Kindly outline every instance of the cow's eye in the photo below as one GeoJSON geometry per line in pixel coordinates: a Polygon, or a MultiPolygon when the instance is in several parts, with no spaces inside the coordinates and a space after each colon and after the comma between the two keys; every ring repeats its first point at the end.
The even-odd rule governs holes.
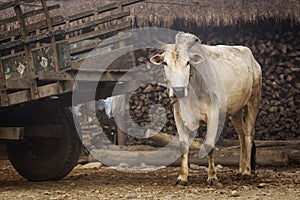
{"type": "Polygon", "coordinates": [[[164,61],[162,64],[167,66],[168,65],[167,62],[164,61]]]}
{"type": "Polygon", "coordinates": [[[188,60],[187,65],[190,65],[190,61],[189,62],[188,60]]]}

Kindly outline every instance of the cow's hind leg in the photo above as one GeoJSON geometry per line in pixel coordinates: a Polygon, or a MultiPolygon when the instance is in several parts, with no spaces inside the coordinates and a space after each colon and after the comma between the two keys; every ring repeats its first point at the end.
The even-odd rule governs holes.
{"type": "Polygon", "coordinates": [[[239,173],[243,173],[245,171],[246,167],[246,159],[245,161],[246,155],[246,149],[245,144],[246,146],[245,135],[244,125],[243,116],[243,109],[241,109],[236,115],[232,116],[231,115],[231,120],[234,127],[238,135],[240,143],[240,156],[239,169],[239,173]]]}
{"type": "Polygon", "coordinates": [[[234,116],[231,117],[231,120],[238,134],[240,142],[241,147],[240,164],[239,172],[244,175],[250,175],[252,170],[253,171],[254,171],[255,163],[255,149],[254,140],[255,130],[254,126],[256,118],[258,112],[260,96],[260,91],[254,91],[246,106],[241,110],[234,116]]]}
{"type": "Polygon", "coordinates": [[[178,103],[174,105],[174,116],[176,123],[177,128],[179,135],[180,147],[180,151],[184,153],[182,153],[181,169],[180,173],[177,179],[176,185],[187,185],[188,179],[189,170],[188,165],[189,144],[189,133],[182,120],[179,113],[179,107],[178,103]]]}

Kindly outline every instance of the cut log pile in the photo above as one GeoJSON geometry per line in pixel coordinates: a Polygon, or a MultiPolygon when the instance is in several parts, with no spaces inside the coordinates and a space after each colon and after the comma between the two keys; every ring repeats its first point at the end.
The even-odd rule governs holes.
{"type": "Polygon", "coordinates": [[[156,130],[160,127],[162,127],[162,132],[170,134],[174,134],[176,130],[175,129],[175,123],[173,115],[171,101],[168,97],[166,88],[157,84],[143,84],[139,89],[134,92],[129,101],[130,105],[130,109],[131,119],[139,125],[139,126],[144,127],[150,124],[151,120],[156,122],[154,123],[152,128],[156,130]],[[156,107],[157,104],[162,105],[160,106],[156,107]],[[167,123],[163,124],[164,120],[167,123]]]}
{"type": "MultiPolygon", "coordinates": [[[[256,123],[256,134],[255,138],[259,140],[287,140],[300,139],[300,33],[297,28],[292,28],[285,24],[278,24],[272,28],[271,25],[266,24],[264,25],[257,25],[208,29],[202,29],[197,31],[203,43],[213,45],[217,44],[240,45],[245,45],[251,49],[256,59],[261,65],[263,73],[263,83],[262,98],[260,110],[256,123]]],[[[149,64],[148,59],[157,52],[148,49],[136,52],[136,66],[144,65],[140,69],[151,76],[149,84],[143,83],[136,91],[131,94],[128,107],[131,119],[141,127],[146,127],[150,124],[150,119],[163,119],[162,113],[166,114],[167,121],[164,125],[157,123],[154,128],[162,127],[161,132],[172,135],[176,134],[176,130],[174,118],[172,112],[172,106],[165,87],[157,84],[157,82],[163,82],[163,72],[162,67],[153,66],[149,64]],[[156,109],[155,104],[159,104],[163,106],[156,109]]],[[[237,136],[229,120],[225,124],[221,137],[231,139],[237,139],[237,136]]],[[[205,136],[205,127],[199,130],[201,138],[205,136]]],[[[130,133],[136,131],[133,127],[127,127],[127,132],[130,133]]],[[[145,131],[137,134],[140,135],[145,135],[145,131]]]]}
{"type": "MultiPolygon", "coordinates": [[[[222,31],[221,28],[210,33],[206,33],[201,39],[208,44],[240,44],[249,47],[262,68],[263,74],[263,81],[262,98],[260,110],[256,124],[256,139],[269,139],[282,140],[300,138],[300,89],[299,85],[300,81],[300,31],[295,27],[291,27],[287,24],[277,24],[273,26],[270,24],[263,24],[261,25],[244,26],[239,28],[235,27],[228,28],[222,31]]],[[[230,125],[224,132],[231,134],[234,128],[230,125]]]]}
{"type": "MultiPolygon", "coordinates": [[[[256,139],[260,139],[283,140],[300,138],[300,32],[292,28],[286,28],[286,25],[278,24],[277,27],[271,27],[265,26],[263,30],[262,27],[243,27],[239,29],[238,27],[231,27],[200,31],[199,35],[203,43],[214,45],[218,44],[239,45],[245,45],[251,49],[255,57],[262,67],[263,75],[263,80],[262,99],[259,113],[256,124],[256,139]]],[[[141,121],[147,114],[149,108],[148,97],[153,95],[152,104],[161,103],[168,111],[168,119],[172,120],[166,124],[162,132],[169,133],[174,129],[168,126],[173,126],[174,120],[171,112],[171,106],[166,105],[170,102],[163,87],[156,85],[144,85],[133,94],[131,104],[132,113],[134,113],[133,118],[140,122],[138,124],[144,125],[141,121]]],[[[223,137],[233,139],[237,139],[234,129],[230,122],[226,122],[223,133],[223,137]]],[[[162,71],[155,69],[150,71],[150,75],[154,77],[161,75],[162,71]]],[[[155,52],[149,50],[147,57],[151,57],[155,52]]],[[[141,61],[146,59],[141,54],[137,59],[141,61]]],[[[200,132],[204,135],[205,129],[202,128],[200,132]]]]}

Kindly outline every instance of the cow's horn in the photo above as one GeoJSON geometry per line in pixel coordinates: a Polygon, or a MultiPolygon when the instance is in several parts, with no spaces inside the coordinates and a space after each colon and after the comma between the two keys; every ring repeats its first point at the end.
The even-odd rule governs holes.
{"type": "Polygon", "coordinates": [[[193,47],[197,42],[201,43],[200,39],[196,36],[192,34],[188,33],[180,32],[176,35],[176,44],[186,44],[188,47],[189,48],[193,47]]]}

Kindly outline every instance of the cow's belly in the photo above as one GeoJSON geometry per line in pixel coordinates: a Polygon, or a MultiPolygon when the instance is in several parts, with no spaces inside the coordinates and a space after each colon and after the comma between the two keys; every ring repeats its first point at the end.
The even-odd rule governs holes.
{"type": "Polygon", "coordinates": [[[241,109],[246,105],[249,100],[251,93],[251,89],[248,87],[241,87],[241,85],[238,86],[241,88],[235,89],[233,92],[232,90],[230,91],[226,90],[226,112],[228,116],[232,116],[234,115],[241,109]]]}

